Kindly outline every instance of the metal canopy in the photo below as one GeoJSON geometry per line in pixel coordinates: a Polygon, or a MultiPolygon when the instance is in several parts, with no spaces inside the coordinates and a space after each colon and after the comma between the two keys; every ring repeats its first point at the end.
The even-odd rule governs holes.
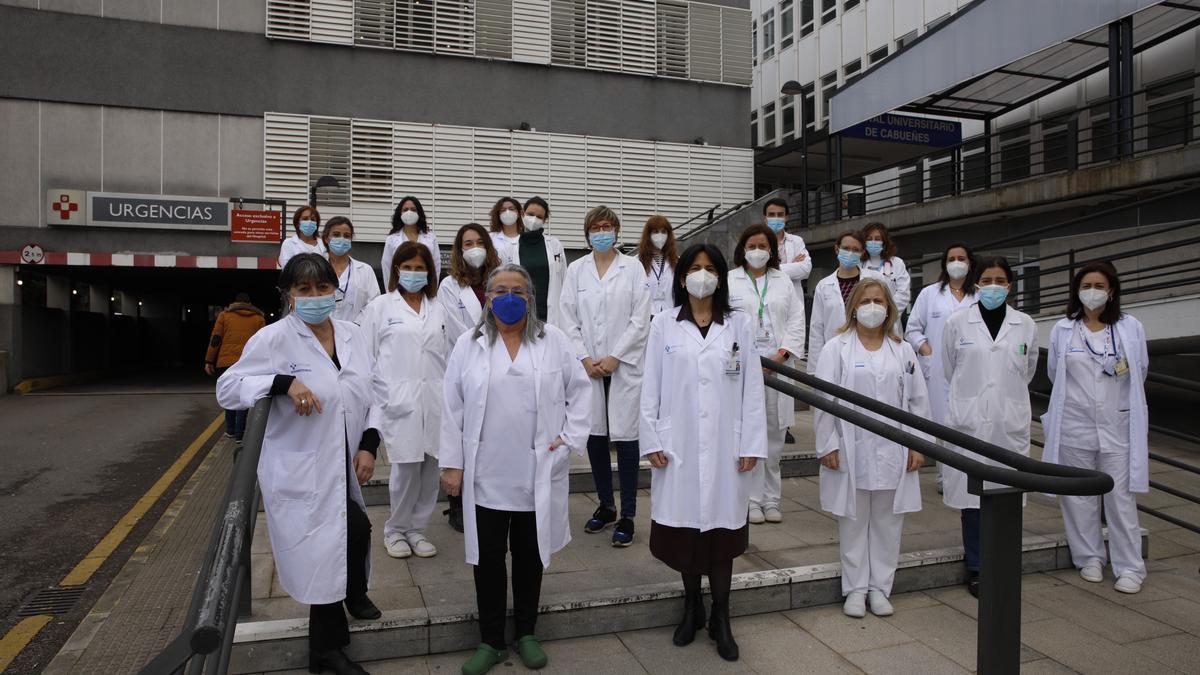
{"type": "Polygon", "coordinates": [[[978,0],[872,69],[847,83],[831,98],[830,132],[835,132],[892,110],[983,120],[994,118],[1108,67],[1108,24],[1133,14],[1134,54],[1200,25],[1200,0],[1157,2],[1150,0],[978,0]]]}

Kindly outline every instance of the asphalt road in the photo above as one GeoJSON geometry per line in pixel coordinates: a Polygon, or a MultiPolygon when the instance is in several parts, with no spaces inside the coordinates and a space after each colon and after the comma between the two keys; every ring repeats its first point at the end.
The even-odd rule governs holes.
{"type": "MultiPolygon", "coordinates": [[[[81,560],[220,412],[212,394],[212,382],[199,374],[165,371],[27,396],[0,396],[0,618],[0,636],[17,623],[16,612],[39,590],[55,585],[81,560]]],[[[71,611],[51,622],[5,672],[37,673],[46,665],[97,599],[206,452],[206,447],[87,585],[83,596],[71,611]]]]}

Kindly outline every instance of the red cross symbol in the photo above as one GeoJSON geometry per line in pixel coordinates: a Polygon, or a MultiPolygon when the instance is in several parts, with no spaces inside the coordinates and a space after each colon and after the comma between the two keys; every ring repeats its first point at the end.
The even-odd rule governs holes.
{"type": "Polygon", "coordinates": [[[60,195],[58,202],[52,205],[53,210],[59,212],[61,220],[69,220],[72,212],[78,211],[79,205],[71,201],[68,195],[60,195]]]}

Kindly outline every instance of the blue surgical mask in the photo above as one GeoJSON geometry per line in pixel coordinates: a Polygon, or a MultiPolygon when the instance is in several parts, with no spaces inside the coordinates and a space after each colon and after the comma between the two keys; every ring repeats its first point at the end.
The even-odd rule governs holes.
{"type": "Polygon", "coordinates": [[[418,293],[428,285],[428,272],[421,270],[400,270],[398,276],[398,283],[404,290],[410,293],[418,293]]]}
{"type": "Polygon", "coordinates": [[[317,222],[312,220],[303,220],[299,222],[299,230],[306,236],[313,236],[316,232],[318,228],[317,222]]]}
{"type": "Polygon", "coordinates": [[[349,252],[352,246],[352,240],[344,238],[334,238],[329,241],[328,246],[329,250],[336,255],[343,256],[349,252]]]}
{"type": "Polygon", "coordinates": [[[877,257],[884,251],[884,244],[880,241],[868,241],[865,246],[868,253],[873,257],[877,257]]]}
{"type": "Polygon", "coordinates": [[[507,325],[514,325],[527,315],[528,306],[524,297],[511,293],[507,293],[493,298],[491,303],[492,311],[499,321],[507,325]]]}
{"type": "Polygon", "coordinates": [[[861,255],[860,253],[847,250],[840,250],[837,255],[838,261],[842,268],[847,269],[853,269],[859,267],[861,263],[861,255]]]}
{"type": "Polygon", "coordinates": [[[786,225],[786,218],[767,218],[767,225],[773,232],[778,233],[784,230],[786,225]]]}
{"type": "Polygon", "coordinates": [[[311,325],[321,324],[331,315],[337,303],[333,294],[321,296],[300,296],[294,297],[294,312],[304,322],[311,325]]]}
{"type": "Polygon", "coordinates": [[[606,252],[614,247],[616,240],[616,235],[612,232],[596,232],[589,235],[589,241],[595,251],[602,252],[606,252]]]}
{"type": "Polygon", "coordinates": [[[980,287],[978,293],[979,301],[987,310],[993,310],[1001,306],[1005,302],[1008,292],[1008,288],[1000,285],[989,285],[980,287]]]}

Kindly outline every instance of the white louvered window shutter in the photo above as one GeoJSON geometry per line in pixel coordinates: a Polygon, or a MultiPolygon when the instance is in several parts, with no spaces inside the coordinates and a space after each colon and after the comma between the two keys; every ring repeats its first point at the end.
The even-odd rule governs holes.
{"type": "Polygon", "coordinates": [[[723,7],[721,11],[721,81],[726,83],[748,85],[752,82],[752,67],[753,46],[751,40],[751,11],[742,9],[723,7]]]}
{"type": "Polygon", "coordinates": [[[309,121],[308,116],[266,113],[264,117],[264,193],[266,197],[285,200],[288,211],[286,219],[290,219],[295,210],[308,202],[309,168],[309,121]]]}
{"type": "Polygon", "coordinates": [[[705,211],[722,202],[722,157],[721,148],[713,146],[691,145],[688,147],[690,159],[689,182],[689,216],[705,211]]]}
{"type": "Polygon", "coordinates": [[[657,3],[657,75],[684,78],[688,77],[688,4],[684,2],[669,2],[664,0],[657,3]]]}
{"type": "Polygon", "coordinates": [[[475,0],[433,0],[435,8],[435,52],[441,54],[473,55],[475,47],[475,0]]]}
{"type": "Polygon", "coordinates": [[[462,224],[475,221],[477,217],[474,210],[474,193],[475,181],[473,163],[474,130],[468,127],[437,125],[434,129],[434,191],[433,208],[435,216],[436,232],[440,240],[451,238],[462,224]]]}
{"type": "Polygon", "coordinates": [[[721,7],[693,2],[689,4],[689,75],[690,79],[718,82],[721,78],[721,7]]]}
{"type": "Polygon", "coordinates": [[[630,234],[625,226],[623,209],[621,175],[622,171],[621,158],[621,142],[618,138],[588,137],[586,144],[587,159],[586,164],[586,191],[588,208],[606,206],[616,211],[622,219],[622,227],[618,239],[618,244],[622,244],[630,240],[630,234]]]}
{"type": "Polygon", "coordinates": [[[512,132],[501,129],[488,129],[476,128],[474,136],[474,201],[472,209],[472,219],[487,226],[491,206],[501,197],[512,196],[512,132]]]}
{"type": "Polygon", "coordinates": [[[351,127],[351,157],[352,161],[351,182],[351,219],[355,227],[355,239],[367,241],[384,241],[390,227],[393,192],[393,125],[389,122],[354,120],[351,127]]]}
{"type": "Polygon", "coordinates": [[[310,41],[349,45],[354,44],[354,0],[311,0],[311,12],[310,41]]]}
{"type": "Polygon", "coordinates": [[[655,189],[656,176],[655,165],[655,150],[653,142],[637,140],[621,140],[621,163],[622,215],[623,229],[626,233],[624,240],[636,247],[646,220],[657,212],[655,189]]]}
{"type": "Polygon", "coordinates": [[[621,69],[625,72],[654,75],[657,69],[656,28],[657,20],[655,0],[621,0],[621,69]]]}
{"type": "Polygon", "coordinates": [[[551,0],[512,0],[512,58],[517,61],[544,64],[551,63],[551,0]]]}
{"type": "Polygon", "coordinates": [[[587,66],[587,0],[551,0],[551,55],[552,63],[557,65],[578,66],[587,66]]]}
{"type": "MultiPolygon", "coordinates": [[[[548,134],[537,132],[513,131],[512,136],[512,196],[523,203],[531,197],[539,196],[550,202],[550,138],[548,134]]],[[[557,225],[559,216],[557,205],[551,202],[551,223],[557,225]]]]}
{"type": "Polygon", "coordinates": [[[508,59],[513,57],[514,6],[512,0],[475,0],[475,56],[508,59]]]}
{"type": "Polygon", "coordinates": [[[621,68],[622,30],[621,0],[586,0],[586,64],[588,68],[619,71],[621,68]]]}
{"type": "Polygon", "coordinates": [[[268,38],[302,40],[308,40],[310,36],[310,0],[267,0],[266,13],[266,34],[268,38]]]}
{"type": "Polygon", "coordinates": [[[747,148],[736,148],[722,147],[721,152],[722,186],[721,198],[722,208],[729,208],[745,200],[753,199],[754,170],[753,151],[747,148]]]}
{"type": "Polygon", "coordinates": [[[395,18],[395,30],[394,43],[396,49],[430,52],[434,51],[434,11],[433,0],[396,0],[394,12],[395,18]]]}
{"type": "Polygon", "coordinates": [[[554,232],[567,248],[586,249],[587,245],[583,233],[583,219],[589,207],[587,188],[587,141],[585,137],[555,134],[550,136],[550,193],[548,200],[553,210],[552,219],[554,232]]]}
{"type": "Polygon", "coordinates": [[[419,199],[432,227],[436,218],[435,201],[435,150],[434,127],[429,124],[397,122],[393,124],[393,159],[392,211],[399,205],[402,198],[410,195],[419,199]]]}
{"type": "Polygon", "coordinates": [[[394,48],[395,28],[395,0],[354,0],[354,40],[356,45],[391,49],[394,48]]]}
{"type": "Polygon", "coordinates": [[[657,211],[668,218],[676,228],[691,215],[689,175],[690,171],[690,162],[687,145],[672,143],[655,143],[655,190],[657,211]]]}
{"type": "MultiPolygon", "coordinates": [[[[323,187],[318,190],[318,207],[348,207],[350,203],[350,183],[351,127],[350,120],[343,118],[311,117],[309,136],[309,179],[310,186],[323,176],[332,176],[338,180],[339,187],[323,187]]],[[[330,214],[321,213],[323,217],[328,218],[330,214]]]]}

